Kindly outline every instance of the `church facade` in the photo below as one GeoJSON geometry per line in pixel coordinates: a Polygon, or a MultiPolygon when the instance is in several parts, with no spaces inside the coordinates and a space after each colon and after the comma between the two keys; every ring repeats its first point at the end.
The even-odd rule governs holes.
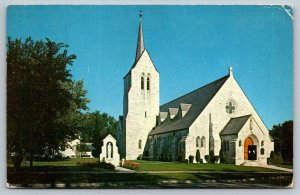
{"type": "Polygon", "coordinates": [[[246,96],[234,77],[232,68],[230,67],[227,74],[223,77],[180,97],[160,106],[159,103],[159,74],[149,55],[147,50],[144,45],[142,21],[140,17],[136,55],[135,60],[131,68],[124,78],[123,116],[119,117],[117,133],[117,142],[121,158],[129,160],[134,160],[141,156],[150,160],[173,161],[177,161],[180,159],[188,159],[190,155],[194,157],[193,162],[196,162],[196,153],[199,153],[203,162],[206,162],[205,156],[212,154],[219,157],[224,162],[238,165],[250,163],[261,164],[267,164],[267,159],[274,148],[274,143],[265,125],[246,96]]]}

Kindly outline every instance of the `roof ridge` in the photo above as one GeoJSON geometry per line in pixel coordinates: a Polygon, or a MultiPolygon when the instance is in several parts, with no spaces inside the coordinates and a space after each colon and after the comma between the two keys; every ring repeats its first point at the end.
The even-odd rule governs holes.
{"type": "Polygon", "coordinates": [[[229,135],[238,134],[240,131],[244,126],[249,119],[251,115],[252,114],[247,114],[249,115],[238,116],[240,117],[230,118],[230,119],[220,132],[219,134],[222,136],[227,135],[229,135]],[[232,128],[233,125],[236,128],[232,128]]]}
{"type": "Polygon", "coordinates": [[[229,120],[233,119],[236,119],[244,117],[248,117],[252,115],[250,114],[246,115],[244,115],[236,117],[233,117],[229,120]]]}
{"type": "MultiPolygon", "coordinates": [[[[229,77],[227,74],[226,76],[224,76],[207,84],[196,89],[183,95],[176,98],[170,101],[165,103],[160,106],[161,107],[172,102],[182,98],[189,95],[202,89],[209,86],[210,85],[214,84],[221,81],[222,80],[226,78],[230,78],[229,77]]],[[[183,103],[188,103],[186,102],[180,102],[183,103]]]]}

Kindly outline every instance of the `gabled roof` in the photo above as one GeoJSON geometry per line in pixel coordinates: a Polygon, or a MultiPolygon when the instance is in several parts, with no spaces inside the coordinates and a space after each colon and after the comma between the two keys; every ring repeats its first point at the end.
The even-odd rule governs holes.
{"type": "Polygon", "coordinates": [[[251,116],[252,115],[247,115],[238,117],[235,118],[231,118],[230,120],[224,128],[220,133],[221,136],[227,135],[231,135],[238,134],[242,128],[251,116]]]}
{"type": "Polygon", "coordinates": [[[190,108],[184,117],[180,118],[177,118],[173,120],[167,120],[158,126],[150,132],[150,135],[164,133],[189,128],[195,120],[201,113],[230,76],[227,75],[206,85],[189,93],[171,101],[161,106],[160,107],[160,112],[168,112],[168,108],[180,108],[180,103],[191,104],[190,108]]]}
{"type": "Polygon", "coordinates": [[[96,150],[96,148],[91,144],[93,143],[85,143],[87,149],[90,150],[96,150]]]}

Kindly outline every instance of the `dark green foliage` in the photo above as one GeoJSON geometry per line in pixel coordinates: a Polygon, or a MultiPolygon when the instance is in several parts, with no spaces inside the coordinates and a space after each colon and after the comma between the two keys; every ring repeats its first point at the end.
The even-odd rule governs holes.
{"type": "Polygon", "coordinates": [[[199,163],[200,163],[201,158],[200,154],[200,150],[198,149],[197,148],[196,155],[196,162],[199,163]]]}
{"type": "Polygon", "coordinates": [[[213,163],[213,164],[218,162],[219,160],[219,156],[213,156],[211,159],[211,163],[213,163]]]}
{"type": "Polygon", "coordinates": [[[14,167],[19,168],[21,164],[23,159],[23,155],[21,154],[17,154],[13,155],[11,159],[13,163],[14,167]]]}
{"type": "Polygon", "coordinates": [[[99,161],[98,167],[101,168],[112,170],[116,169],[115,168],[115,166],[113,164],[109,163],[108,163],[101,161],[100,163],[99,161]]]}
{"type": "Polygon", "coordinates": [[[279,160],[276,160],[276,162],[280,162],[279,158],[282,157],[282,159],[284,162],[293,163],[293,121],[287,121],[281,124],[275,125],[274,125],[270,133],[273,138],[274,142],[274,149],[275,153],[274,156],[278,156],[274,158],[279,160]]]}
{"type": "Polygon", "coordinates": [[[95,111],[95,112],[83,114],[82,120],[81,123],[81,131],[80,133],[82,142],[90,142],[94,146],[96,150],[93,150],[92,153],[94,157],[98,157],[100,153],[100,149],[102,145],[102,140],[109,134],[110,134],[115,137],[115,132],[117,128],[117,121],[111,116],[110,116],[106,113],[100,113],[100,111],[95,111]]]}
{"type": "Polygon", "coordinates": [[[177,162],[184,163],[185,162],[184,155],[182,154],[178,154],[177,158],[177,162]]]}
{"type": "Polygon", "coordinates": [[[268,164],[270,164],[279,165],[283,163],[283,161],[282,157],[280,153],[275,154],[275,153],[273,150],[270,155],[270,158],[267,159],[268,164]]]}
{"type": "Polygon", "coordinates": [[[33,156],[43,154],[50,155],[61,146],[71,139],[75,138],[78,128],[78,122],[81,116],[80,111],[86,109],[86,104],[89,100],[85,98],[86,92],[83,88],[83,81],[73,82],[68,66],[73,65],[73,60],[77,57],[74,55],[69,55],[66,49],[68,46],[62,43],[55,43],[48,39],[44,40],[34,41],[28,37],[24,42],[20,39],[11,40],[9,37],[7,45],[7,145],[8,155],[15,153],[28,155],[32,166],[33,156]]]}
{"type": "Polygon", "coordinates": [[[137,160],[142,160],[143,159],[143,155],[141,154],[139,154],[137,158],[137,160]]]}
{"type": "Polygon", "coordinates": [[[217,163],[220,158],[219,156],[215,156],[214,152],[212,149],[209,154],[210,155],[205,155],[205,159],[207,163],[212,163],[213,164],[217,163]]]}
{"type": "Polygon", "coordinates": [[[209,163],[210,163],[210,156],[209,155],[205,155],[204,157],[206,162],[209,163]]]}
{"type": "Polygon", "coordinates": [[[194,157],[195,156],[190,155],[189,158],[189,163],[193,163],[194,157]]]}
{"type": "Polygon", "coordinates": [[[80,163],[76,164],[84,167],[102,168],[105,169],[114,170],[115,168],[115,166],[114,165],[110,163],[106,163],[105,160],[100,162],[99,159],[98,161],[95,161],[87,162],[80,163]]]}

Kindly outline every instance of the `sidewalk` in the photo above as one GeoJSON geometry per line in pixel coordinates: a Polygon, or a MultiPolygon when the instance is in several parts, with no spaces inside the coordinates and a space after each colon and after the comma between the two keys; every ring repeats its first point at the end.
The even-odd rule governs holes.
{"type": "Polygon", "coordinates": [[[289,172],[293,172],[293,169],[291,169],[280,167],[273,165],[265,165],[262,167],[267,168],[278,170],[289,172]]]}
{"type": "Polygon", "coordinates": [[[117,167],[116,166],[115,171],[119,172],[130,173],[135,173],[136,171],[128,169],[121,167],[117,167]]]}

